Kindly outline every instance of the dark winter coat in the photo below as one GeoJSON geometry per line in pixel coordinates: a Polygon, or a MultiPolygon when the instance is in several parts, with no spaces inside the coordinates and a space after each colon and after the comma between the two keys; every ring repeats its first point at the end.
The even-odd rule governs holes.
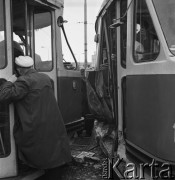
{"type": "Polygon", "coordinates": [[[24,160],[30,165],[34,167],[42,169],[53,168],[64,164],[65,163],[70,162],[71,158],[69,146],[66,132],[60,112],[53,92],[51,80],[47,75],[40,73],[36,72],[33,68],[28,71],[22,76],[19,77],[16,82],[12,83],[8,81],[3,84],[0,88],[0,102],[6,100],[10,101],[15,103],[15,107],[18,117],[15,122],[14,135],[16,143],[21,153],[24,160]]]}

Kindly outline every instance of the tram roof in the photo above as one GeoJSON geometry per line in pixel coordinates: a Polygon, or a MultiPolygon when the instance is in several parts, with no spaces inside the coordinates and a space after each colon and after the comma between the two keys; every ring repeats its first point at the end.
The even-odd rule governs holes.
{"type": "MultiPolygon", "coordinates": [[[[42,1],[53,5],[57,7],[63,7],[64,5],[64,0],[40,0],[38,1],[42,1]]],[[[37,1],[39,0],[34,0],[37,1]]]]}
{"type": "Polygon", "coordinates": [[[64,4],[64,0],[45,0],[55,5],[59,6],[59,5],[63,6],[64,4]]]}

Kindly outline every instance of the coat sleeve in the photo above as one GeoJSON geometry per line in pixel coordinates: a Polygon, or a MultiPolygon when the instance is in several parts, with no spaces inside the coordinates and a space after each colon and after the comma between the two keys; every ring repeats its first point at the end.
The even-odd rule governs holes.
{"type": "Polygon", "coordinates": [[[19,79],[14,83],[8,81],[3,84],[0,88],[0,102],[5,101],[11,102],[12,101],[16,101],[21,99],[25,96],[26,96],[29,91],[29,87],[28,83],[21,79],[19,79]]]}

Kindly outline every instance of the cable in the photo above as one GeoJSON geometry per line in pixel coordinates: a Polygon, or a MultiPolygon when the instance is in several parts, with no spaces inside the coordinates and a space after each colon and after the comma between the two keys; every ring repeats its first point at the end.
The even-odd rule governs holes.
{"type": "Polygon", "coordinates": [[[64,28],[63,24],[61,27],[66,41],[69,48],[73,57],[76,64],[76,68],[78,68],[78,64],[73,52],[67,38],[64,28]]]}
{"type": "Polygon", "coordinates": [[[126,16],[129,9],[131,5],[134,0],[132,0],[127,8],[127,9],[123,16],[117,19],[113,19],[116,21],[122,19],[126,16]]]}

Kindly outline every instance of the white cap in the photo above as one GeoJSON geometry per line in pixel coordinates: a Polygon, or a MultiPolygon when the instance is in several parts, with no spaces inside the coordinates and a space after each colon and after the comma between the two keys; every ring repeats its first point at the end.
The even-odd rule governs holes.
{"type": "Polygon", "coordinates": [[[15,62],[18,66],[23,67],[29,67],[33,66],[34,62],[32,58],[28,56],[20,56],[15,58],[15,62]]]}

